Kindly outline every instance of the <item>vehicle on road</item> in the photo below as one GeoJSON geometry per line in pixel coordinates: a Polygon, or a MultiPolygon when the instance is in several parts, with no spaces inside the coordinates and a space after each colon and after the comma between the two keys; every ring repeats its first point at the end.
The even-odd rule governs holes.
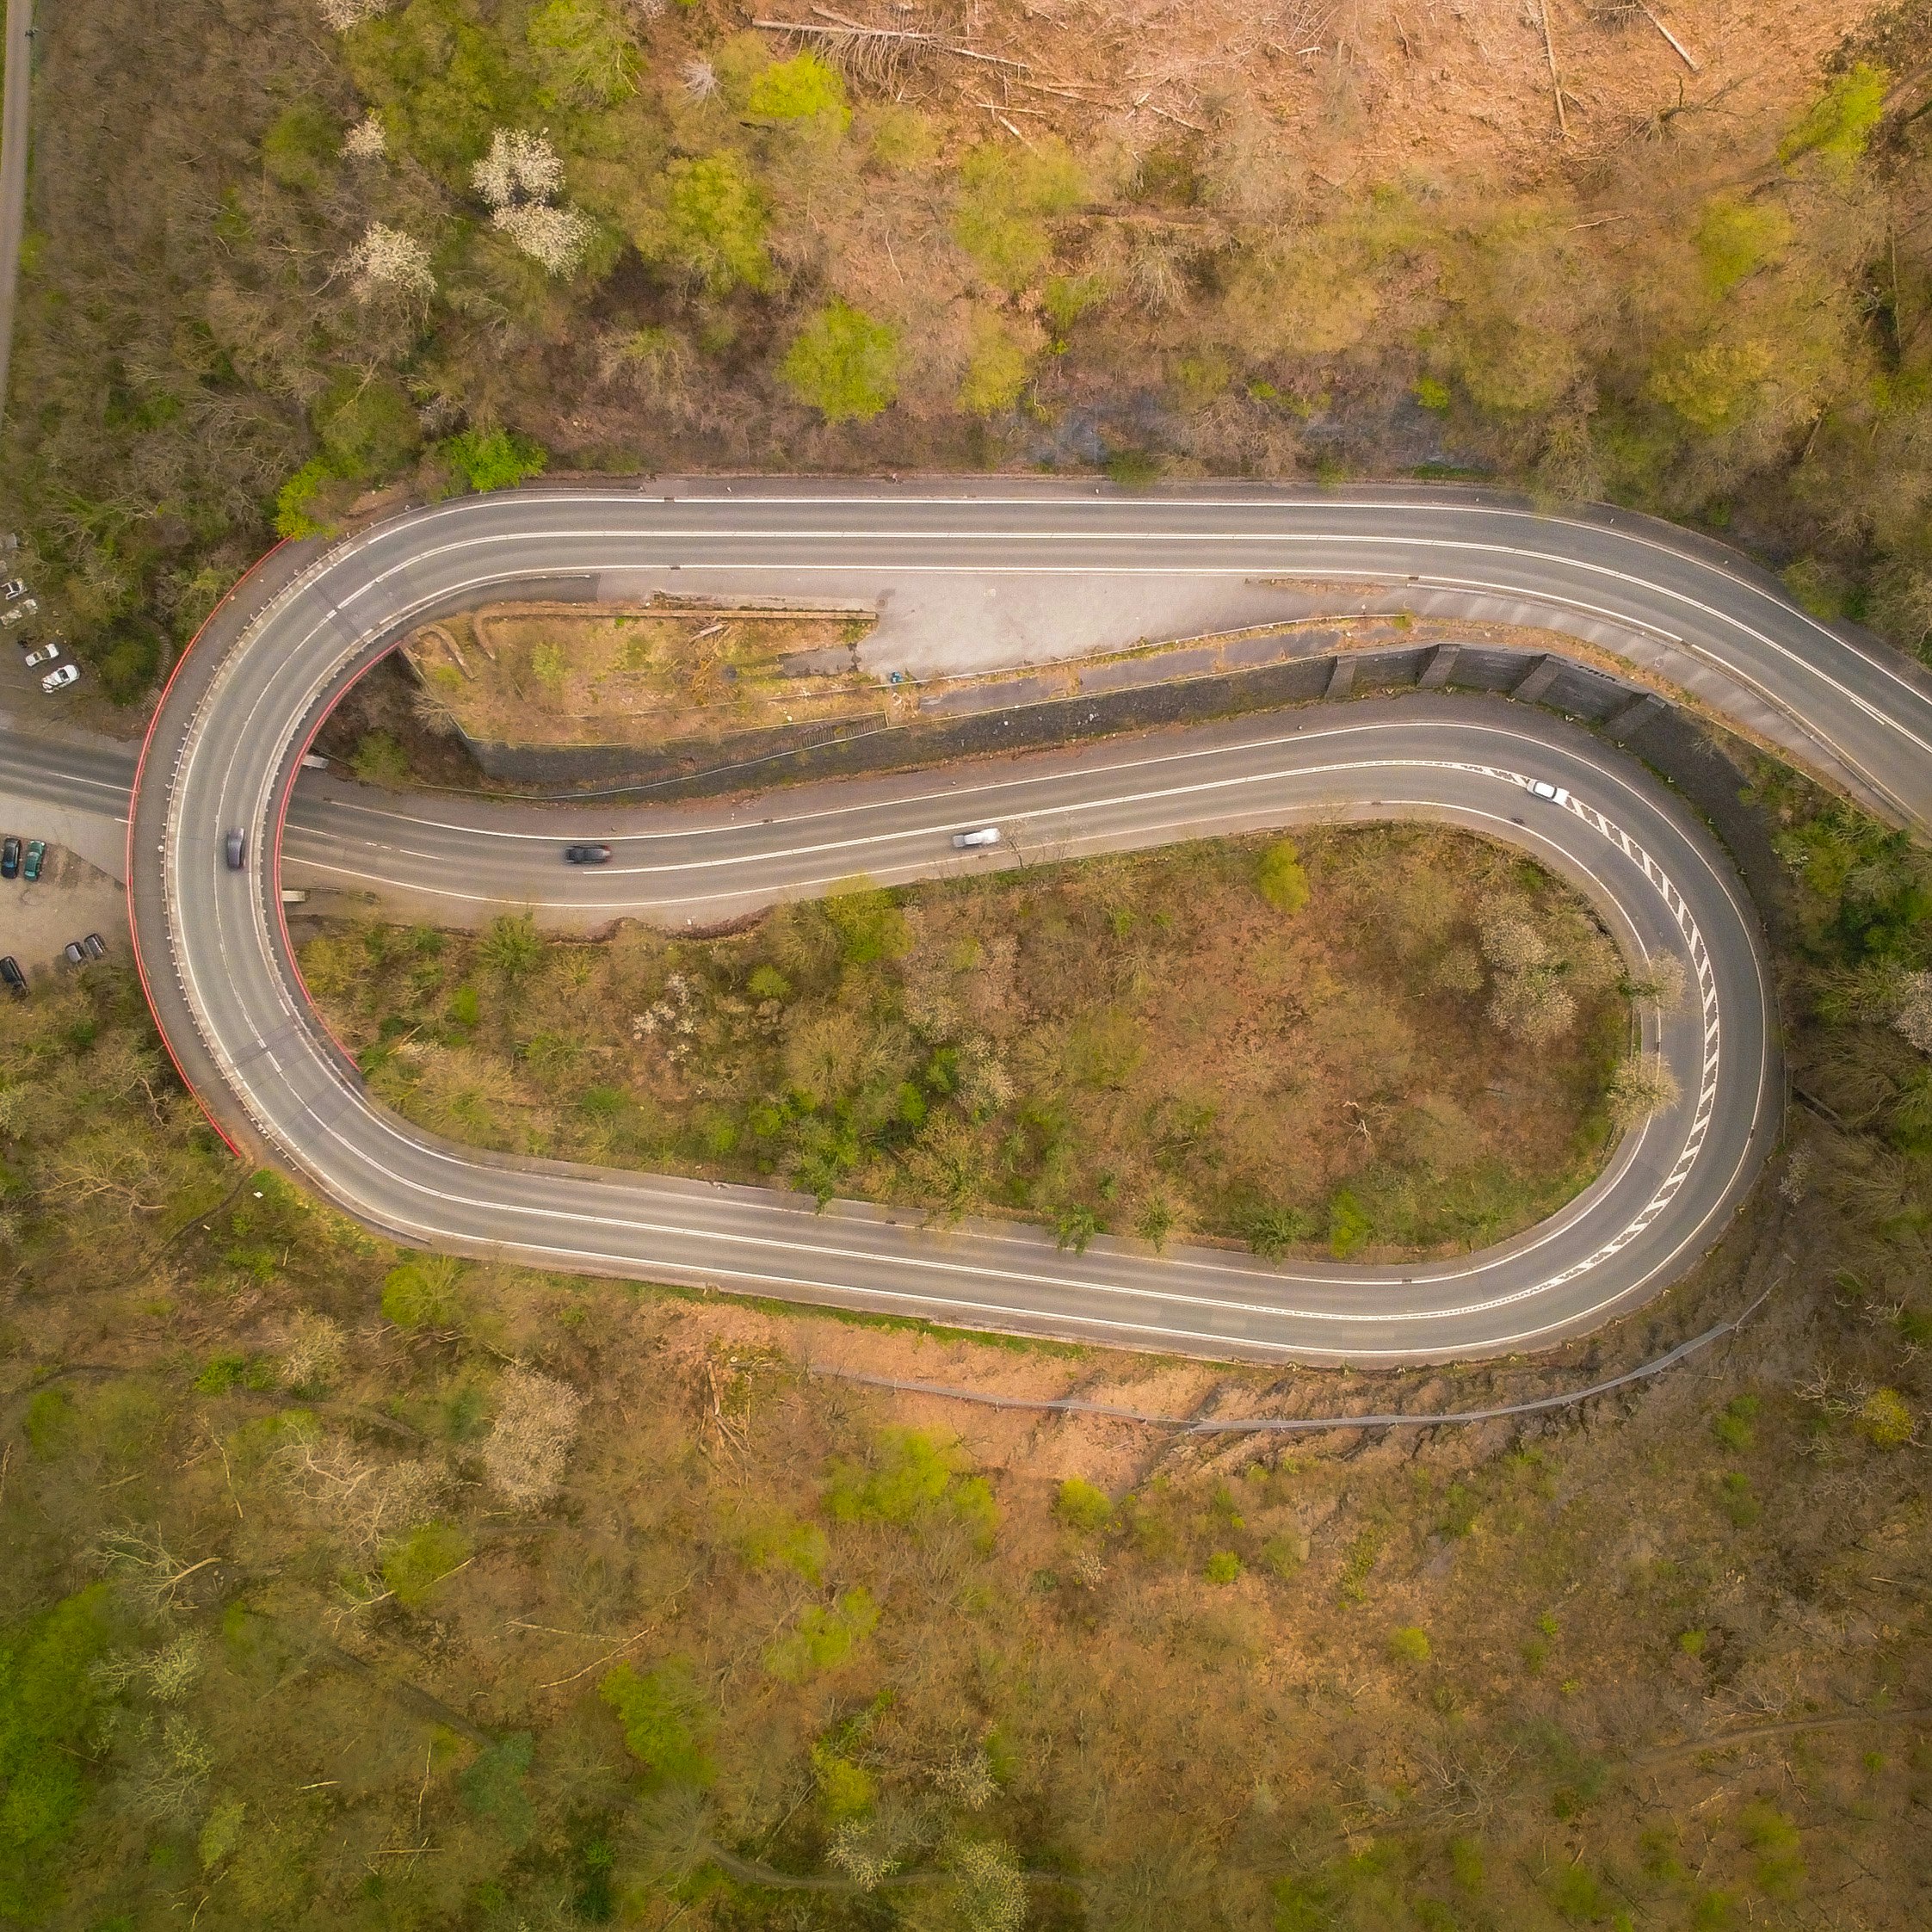
{"type": "Polygon", "coordinates": [[[22,843],[18,837],[9,835],[0,845],[0,880],[11,880],[17,877],[20,870],[22,852],[22,843]]]}
{"type": "Polygon", "coordinates": [[[0,584],[0,600],[10,603],[27,596],[28,587],[23,580],[10,579],[0,584]]]}
{"type": "Polygon", "coordinates": [[[69,941],[64,948],[64,956],[68,964],[77,966],[86,963],[86,954],[80,941],[69,941]]]}
{"type": "Polygon", "coordinates": [[[79,676],[78,667],[70,663],[61,665],[41,679],[41,687],[44,692],[52,693],[77,682],[79,676]]]}
{"type": "Polygon", "coordinates": [[[613,855],[609,846],[600,844],[567,846],[563,853],[566,862],[575,865],[602,864],[608,862],[613,855]]]}
{"type": "Polygon", "coordinates": [[[82,943],[86,953],[90,959],[97,960],[106,958],[108,948],[103,935],[96,931],[86,935],[82,943]]]}
{"type": "Polygon", "coordinates": [[[50,643],[39,650],[28,653],[25,659],[25,665],[30,669],[59,659],[62,654],[58,643],[50,643]]]}
{"type": "Polygon", "coordinates": [[[29,843],[26,849],[23,875],[26,881],[30,883],[38,881],[40,877],[46,849],[45,841],[35,840],[29,843]]]}
{"type": "Polygon", "coordinates": [[[10,956],[0,957],[0,982],[3,982],[15,998],[23,998],[28,996],[28,989],[26,978],[15,959],[10,956]]]}
{"type": "Polygon", "coordinates": [[[225,836],[225,849],[226,864],[230,869],[239,870],[244,867],[246,857],[246,835],[242,830],[230,830],[225,836]]]}
{"type": "Polygon", "coordinates": [[[1528,787],[1530,795],[1540,800],[1555,803],[1560,806],[1567,805],[1571,796],[1566,789],[1545,781],[1532,781],[1528,787]]]}
{"type": "Polygon", "coordinates": [[[954,834],[951,843],[955,849],[963,849],[991,847],[1000,843],[1001,834],[997,827],[987,827],[954,834]]]}
{"type": "Polygon", "coordinates": [[[37,600],[28,596],[22,602],[0,612],[0,627],[11,627],[37,614],[39,608],[37,600]]]}

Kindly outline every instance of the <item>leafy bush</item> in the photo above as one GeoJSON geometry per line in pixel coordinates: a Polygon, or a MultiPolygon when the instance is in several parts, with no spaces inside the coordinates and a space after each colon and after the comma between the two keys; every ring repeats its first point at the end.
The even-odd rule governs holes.
{"type": "Polygon", "coordinates": [[[470,1538],[459,1526],[446,1522],[433,1522],[416,1528],[382,1557],[381,1571],[385,1583],[400,1603],[410,1609],[420,1608],[428,1600],[435,1585],[469,1560],[474,1548],[470,1538]]]}
{"type": "Polygon", "coordinates": [[[617,1715],[628,1749],[657,1782],[704,1786],[715,1775],[707,1749],[716,1717],[688,1662],[674,1657],[642,1674],[627,1663],[619,1665],[601,1681],[599,1696],[617,1715]]]}
{"type": "Polygon", "coordinates": [[[1066,1478],[1060,1485],[1054,1504],[1055,1514],[1071,1528],[1087,1535],[1103,1535],[1114,1523],[1114,1509],[1111,1500],[1103,1491],[1077,1477],[1066,1478]]]}
{"type": "Polygon", "coordinates": [[[602,0],[549,0],[530,15],[525,36],[541,79],[544,99],[552,104],[607,107],[633,94],[639,61],[635,48],[619,16],[602,0]]]}
{"type": "Polygon", "coordinates": [[[747,1563],[760,1570],[780,1567],[790,1570],[815,1586],[822,1583],[830,1553],[829,1541],[821,1528],[776,1513],[756,1522],[741,1535],[739,1547],[747,1563]]]}
{"type": "Polygon", "coordinates": [[[836,1522],[874,1522],[910,1528],[928,1514],[941,1510],[974,1529],[988,1541],[997,1524],[997,1509],[985,1478],[963,1473],[964,1458],[957,1445],[911,1429],[892,1427],[881,1432],[868,1461],[841,1457],[831,1463],[824,1495],[824,1507],[836,1522]]]}
{"type": "Polygon", "coordinates": [[[1419,1626],[1401,1626],[1392,1631],[1388,1640],[1389,1653],[1396,1662],[1417,1664],[1427,1662],[1431,1656],[1431,1645],[1426,1631],[1419,1626]]]}
{"type": "Polygon", "coordinates": [[[999,142],[985,143],[967,154],[960,170],[960,198],[954,225],[954,238],[991,282],[1015,293],[1025,287],[1046,264],[1052,248],[1046,220],[1077,207],[1085,189],[1079,165],[1062,143],[1049,141],[1029,151],[999,142]]]}
{"type": "Polygon", "coordinates": [[[493,921],[478,948],[478,956],[497,972],[513,983],[528,976],[541,964],[544,945],[530,914],[501,915],[493,921]]]}
{"type": "Polygon", "coordinates": [[[323,512],[322,495],[330,485],[336,480],[332,465],[324,456],[311,459],[285,481],[276,495],[274,526],[277,535],[286,540],[299,540],[333,534],[335,526],[323,512]]]}
{"type": "Polygon", "coordinates": [[[840,300],[820,309],[794,340],[781,365],[783,380],[800,401],[820,410],[828,423],[870,419],[891,404],[898,394],[898,339],[895,330],[840,300]]]}
{"type": "Polygon", "coordinates": [[[89,1670],[107,1651],[114,1634],[109,1588],[98,1583],[69,1597],[39,1618],[0,1635],[0,1915],[11,1919],[37,1916],[56,1876],[49,1861],[78,1816],[84,1794],[85,1742],[99,1694],[89,1670]]]}
{"type": "Polygon", "coordinates": [[[534,1758],[534,1738],[528,1731],[510,1734],[485,1750],[459,1777],[458,1787],[465,1805],[472,1813],[491,1822],[510,1849],[516,1850],[529,1840],[536,1826],[535,1812],[528,1792],[527,1780],[534,1758]]]}
{"type": "Polygon", "coordinates": [[[1339,1188],[1330,1199],[1329,1218],[1329,1243],[1331,1253],[1337,1258],[1347,1259],[1365,1245],[1373,1233],[1373,1224],[1368,1213],[1352,1192],[1339,1188]]]}
{"type": "Polygon", "coordinates": [[[414,458],[422,441],[417,410],[399,383],[391,379],[368,376],[365,372],[346,368],[337,372],[311,410],[311,419],[330,467],[337,476],[380,478],[396,473],[414,458]]]}
{"type": "Polygon", "coordinates": [[[808,50],[788,60],[768,66],[754,78],[746,99],[747,112],[756,116],[788,121],[812,119],[843,130],[852,119],[843,75],[808,50]]]}
{"type": "Polygon", "coordinates": [[[341,136],[339,125],[318,102],[300,101],[286,109],[271,125],[262,140],[263,170],[280,185],[301,191],[319,188],[335,165],[341,136]]]}
{"type": "Polygon", "coordinates": [[[1815,154],[1833,179],[1848,179],[1882,117],[1890,76],[1883,67],[1861,61],[1834,82],[1780,144],[1779,157],[1787,165],[1804,156],[1815,154]]]}
{"type": "Polygon", "coordinates": [[[453,1326],[460,1318],[460,1304],[457,1292],[461,1265],[449,1257],[423,1256],[392,1269],[384,1280],[380,1307],[385,1319],[404,1330],[442,1329],[453,1326]]]}
{"type": "Polygon", "coordinates": [[[814,1676],[843,1665],[856,1645],[870,1637],[877,1627],[880,1614],[871,1593],[861,1586],[843,1593],[832,1606],[810,1605],[801,1613],[796,1626],[767,1647],[762,1659],[767,1672],[786,1682],[803,1683],[814,1676]]]}
{"type": "Polygon", "coordinates": [[[1211,1553],[1204,1566],[1203,1574],[1206,1581],[1213,1585],[1225,1586],[1235,1583],[1242,1573],[1243,1565],[1238,1554],[1234,1551],[1222,1550],[1211,1553]]]}
{"type": "Polygon", "coordinates": [[[1756,1441],[1754,1423],[1762,1405],[1755,1395],[1746,1392],[1732,1398],[1712,1423],[1713,1432],[1720,1445],[1734,1454],[1742,1454],[1751,1448],[1756,1441]]]}
{"type": "Polygon", "coordinates": [[[411,768],[406,751],[392,733],[373,730],[361,736],[350,761],[351,768],[360,781],[395,789],[408,782],[411,768]]]}
{"type": "Polygon", "coordinates": [[[973,318],[966,370],[959,392],[960,406],[974,415],[990,417],[1009,410],[1018,401],[1030,371],[1030,359],[1026,348],[1009,325],[997,315],[981,313],[973,318]]]}
{"type": "Polygon", "coordinates": [[[549,457],[541,444],[500,427],[487,430],[470,429],[439,445],[439,453],[453,472],[473,491],[482,492],[510,487],[544,471],[549,457]]]}
{"type": "Polygon", "coordinates": [[[664,172],[652,207],[638,221],[633,238],[646,259],[676,267],[717,298],[741,286],[757,291],[769,287],[775,277],[765,240],[770,214],[765,197],[738,157],[726,151],[704,157],[675,159],[664,172]]]}

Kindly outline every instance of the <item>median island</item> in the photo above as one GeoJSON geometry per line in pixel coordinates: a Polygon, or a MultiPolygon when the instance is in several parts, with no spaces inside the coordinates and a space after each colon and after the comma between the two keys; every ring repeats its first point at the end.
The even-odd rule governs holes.
{"type": "Polygon", "coordinates": [[[501,1150],[893,1203],[946,1219],[990,1214],[1044,1222],[1071,1248],[1098,1234],[1234,1243],[1276,1261],[1293,1253],[1366,1260],[1483,1247],[1543,1219],[1599,1172],[1620,1129],[1657,1100],[1632,1049],[1631,990],[1615,947],[1569,886],[1503,847],[1446,828],[1395,825],[1217,842],[877,890],[863,881],[702,939],[627,922],[602,941],[546,938],[515,910],[475,935],[380,923],[324,926],[299,952],[307,985],[380,1099],[431,1131],[501,1150]]]}

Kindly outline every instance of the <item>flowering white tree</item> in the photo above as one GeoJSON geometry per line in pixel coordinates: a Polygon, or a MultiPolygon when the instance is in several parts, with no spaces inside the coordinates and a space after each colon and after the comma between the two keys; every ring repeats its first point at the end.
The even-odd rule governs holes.
{"type": "Polygon", "coordinates": [[[579,265],[595,232],[594,224],[577,209],[526,202],[497,210],[492,223],[553,275],[568,275],[579,265]]]}
{"type": "Polygon", "coordinates": [[[351,275],[355,293],[364,301],[386,292],[427,298],[435,289],[428,246],[403,231],[378,222],[371,224],[359,244],[340,266],[351,275]]]}
{"type": "Polygon", "coordinates": [[[547,202],[563,186],[563,164],[545,132],[498,129],[494,133],[489,153],[472,170],[472,182],[479,196],[494,210],[501,210],[520,201],[547,202]]]}
{"type": "Polygon", "coordinates": [[[342,144],[341,152],[347,158],[357,161],[372,161],[384,158],[387,151],[386,132],[380,114],[371,108],[363,119],[348,131],[342,144]]]}
{"type": "Polygon", "coordinates": [[[387,11],[393,0],[318,0],[318,8],[325,24],[336,31],[345,32],[387,11]]]}
{"type": "Polygon", "coordinates": [[[489,152],[472,170],[472,184],[492,212],[492,225],[553,275],[568,275],[579,266],[596,232],[595,224],[578,209],[555,205],[554,199],[563,185],[563,164],[545,132],[497,129],[489,152]]]}

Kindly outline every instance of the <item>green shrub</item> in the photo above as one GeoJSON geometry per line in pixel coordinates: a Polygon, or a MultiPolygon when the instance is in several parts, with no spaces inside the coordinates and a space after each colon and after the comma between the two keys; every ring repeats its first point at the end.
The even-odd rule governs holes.
{"type": "Polygon", "coordinates": [[[877,1627],[880,1613],[871,1594],[862,1586],[843,1592],[831,1606],[810,1605],[801,1614],[795,1627],[767,1647],[762,1659],[767,1672],[782,1681],[801,1684],[818,1674],[840,1667],[857,1645],[870,1637],[877,1627]]]}
{"type": "Polygon", "coordinates": [[[520,1849],[533,1836],[537,1818],[527,1789],[527,1780],[534,1758],[534,1738],[529,1731],[510,1733],[485,1750],[460,1775],[457,1786],[466,1806],[473,1815],[489,1820],[510,1850],[520,1849]]]}
{"type": "Polygon", "coordinates": [[[823,1530],[816,1525],[799,1522],[779,1512],[756,1522],[740,1539],[740,1550],[748,1564],[759,1570],[777,1566],[788,1569],[815,1586],[822,1583],[830,1556],[830,1544],[823,1530]]]}
{"type": "Polygon", "coordinates": [[[1083,1534],[1099,1536],[1112,1528],[1115,1514],[1113,1503],[1103,1491],[1076,1476],[1062,1482],[1054,1503],[1054,1512],[1067,1527],[1083,1534]]]}
{"type": "Polygon", "coordinates": [[[997,1524],[997,1509],[985,1478],[963,1473],[964,1458],[955,1444],[917,1430],[892,1426],[881,1432],[868,1461],[838,1457],[830,1466],[823,1501],[836,1522],[872,1522],[910,1528],[929,1514],[942,1511],[972,1528],[983,1542],[989,1541],[997,1524]]]}
{"type": "Polygon", "coordinates": [[[445,1329],[456,1325],[461,1312],[457,1290],[461,1271],[460,1264],[449,1257],[424,1256],[405,1262],[391,1270],[385,1278],[381,1299],[383,1318],[404,1330],[445,1329]]]}
{"type": "Polygon", "coordinates": [[[106,1653],[115,1634],[108,1586],[98,1583],[67,1598],[38,1618],[0,1633],[0,1917],[12,1921],[36,1917],[56,1881],[52,1856],[77,1818],[85,1794],[84,1773],[91,1754],[85,1749],[99,1694],[89,1669],[106,1653]]]}
{"type": "Polygon", "coordinates": [[[361,734],[350,761],[351,768],[360,781],[396,789],[406,783],[412,769],[405,750],[392,734],[378,730],[361,734]]]}
{"type": "Polygon", "coordinates": [[[850,882],[822,902],[824,914],[838,936],[842,961],[848,965],[863,965],[903,957],[911,945],[910,931],[893,895],[888,891],[870,886],[861,880],[850,882]]]}
{"type": "Polygon", "coordinates": [[[1260,1257],[1274,1262],[1279,1262],[1293,1244],[1305,1238],[1310,1231],[1307,1217],[1298,1209],[1265,1204],[1247,1215],[1244,1231],[1251,1251],[1260,1257]]]}
{"type": "Polygon", "coordinates": [[[544,471],[549,457],[541,444],[500,427],[487,430],[470,429],[439,445],[439,453],[453,472],[473,491],[480,492],[510,487],[544,471]]]}
{"type": "Polygon", "coordinates": [[[413,460],[421,444],[421,433],[416,409],[398,382],[357,370],[339,370],[311,409],[311,419],[331,471],[339,477],[381,478],[396,473],[413,460]]]}
{"type": "Polygon", "coordinates": [[[1361,1202],[1348,1189],[1338,1189],[1330,1199],[1329,1219],[1329,1242],[1330,1251],[1336,1258],[1347,1259],[1367,1244],[1373,1231],[1373,1221],[1361,1202]]]}
{"type": "Polygon", "coordinates": [[[1910,1409],[1897,1390],[1883,1386],[1868,1394],[1855,1410],[1854,1419],[1857,1429],[1875,1447],[1886,1450],[1899,1449],[1914,1440],[1917,1425],[1910,1409]]]}
{"type": "Polygon", "coordinates": [[[287,540],[300,540],[334,534],[336,526],[324,510],[322,497],[328,487],[337,481],[330,461],[321,456],[306,462],[283,483],[276,496],[274,527],[279,537],[287,540]]]}
{"type": "Polygon", "coordinates": [[[898,341],[896,330],[839,300],[820,310],[797,336],[784,359],[780,373],[798,399],[820,410],[828,423],[870,419],[891,404],[898,394],[898,341]]]}
{"type": "Polygon", "coordinates": [[[58,1386],[38,1391],[29,1400],[22,1425],[34,1456],[41,1460],[52,1460],[71,1444],[74,1434],[73,1397],[65,1386],[58,1386]]]}
{"type": "Polygon", "coordinates": [[[540,965],[545,947],[530,913],[499,916],[492,923],[478,947],[478,955],[485,965],[513,984],[527,977],[540,965]]]}
{"type": "Polygon", "coordinates": [[[960,197],[954,224],[954,237],[991,282],[1015,293],[1026,287],[1046,264],[1052,248],[1046,219],[1071,212],[1081,201],[1085,187],[1078,164],[1063,144],[1051,140],[1028,151],[1002,142],[987,142],[969,151],[960,169],[960,197]]]}
{"type": "Polygon", "coordinates": [[[1283,913],[1292,915],[1306,904],[1311,889],[1294,841],[1283,839],[1269,845],[1262,855],[1257,867],[1256,886],[1265,900],[1283,913]]]}
{"type": "Polygon", "coordinates": [[[1392,1631],[1388,1640],[1388,1649],[1392,1658],[1399,1663],[1418,1664],[1428,1662],[1431,1655],[1431,1645],[1426,1631],[1419,1626],[1401,1626],[1392,1631]]]}
{"type": "Polygon", "coordinates": [[[793,991],[791,984],[781,972],[767,962],[756,967],[746,980],[746,991],[750,997],[761,1002],[769,1000],[785,1001],[790,997],[793,991]]]}
{"type": "Polygon", "coordinates": [[[642,1674],[628,1664],[620,1664],[602,1680],[598,1694],[616,1713],[628,1749],[657,1782],[703,1787],[715,1775],[708,1754],[708,1744],[716,1717],[688,1661],[674,1657],[642,1674]]]}
{"type": "Polygon", "coordinates": [[[300,190],[312,190],[321,186],[335,166],[341,139],[340,127],[318,102],[305,100],[289,107],[271,124],[262,142],[263,170],[281,186],[300,190]]]}
{"type": "Polygon", "coordinates": [[[1848,178],[1864,152],[1870,138],[1883,116],[1885,100],[1891,77],[1885,68],[1861,61],[1836,80],[1780,144],[1779,158],[1788,164],[1805,155],[1816,155],[1829,175],[1840,181],[1848,178]]]}
{"type": "Polygon", "coordinates": [[[1719,296],[1786,252],[1793,234],[1790,218],[1781,207],[1773,201],[1742,202],[1725,196],[1714,199],[1707,207],[1692,237],[1713,292],[1719,296]]]}
{"type": "Polygon", "coordinates": [[[419,1527],[391,1548],[382,1558],[381,1572],[387,1588],[406,1608],[420,1608],[428,1600],[435,1585],[469,1560],[474,1546],[461,1528],[448,1522],[435,1522],[419,1527]]]}
{"type": "Polygon", "coordinates": [[[678,269],[717,298],[741,286],[760,291],[770,287],[775,276],[765,243],[770,213],[765,197],[738,157],[727,151],[704,157],[674,159],[664,171],[652,206],[634,228],[633,238],[645,259],[678,269]]]}
{"type": "Polygon", "coordinates": [[[633,94],[639,62],[636,49],[617,14],[602,0],[548,0],[530,15],[525,37],[541,81],[544,98],[551,103],[605,108],[633,94]]]}
{"type": "Polygon", "coordinates": [[[1238,1556],[1234,1551],[1222,1550],[1213,1552],[1207,1560],[1203,1571],[1205,1580],[1211,1584],[1220,1586],[1231,1585],[1239,1578],[1244,1568],[1238,1556]]]}
{"type": "Polygon", "coordinates": [[[1744,1454],[1754,1447],[1756,1437],[1753,1424],[1762,1407],[1756,1395],[1742,1393],[1732,1398],[1713,1423],[1713,1433],[1721,1446],[1734,1454],[1744,1454]]]}
{"type": "Polygon", "coordinates": [[[768,66],[753,79],[746,100],[747,111],[752,115],[784,121],[811,120],[843,130],[849,126],[852,118],[843,75],[809,50],[788,60],[768,66]]]}
{"type": "Polygon", "coordinates": [[[982,313],[973,318],[966,370],[958,394],[960,406],[972,414],[988,417],[1010,409],[1017,403],[1030,372],[1030,359],[1027,347],[999,316],[982,313]]]}

